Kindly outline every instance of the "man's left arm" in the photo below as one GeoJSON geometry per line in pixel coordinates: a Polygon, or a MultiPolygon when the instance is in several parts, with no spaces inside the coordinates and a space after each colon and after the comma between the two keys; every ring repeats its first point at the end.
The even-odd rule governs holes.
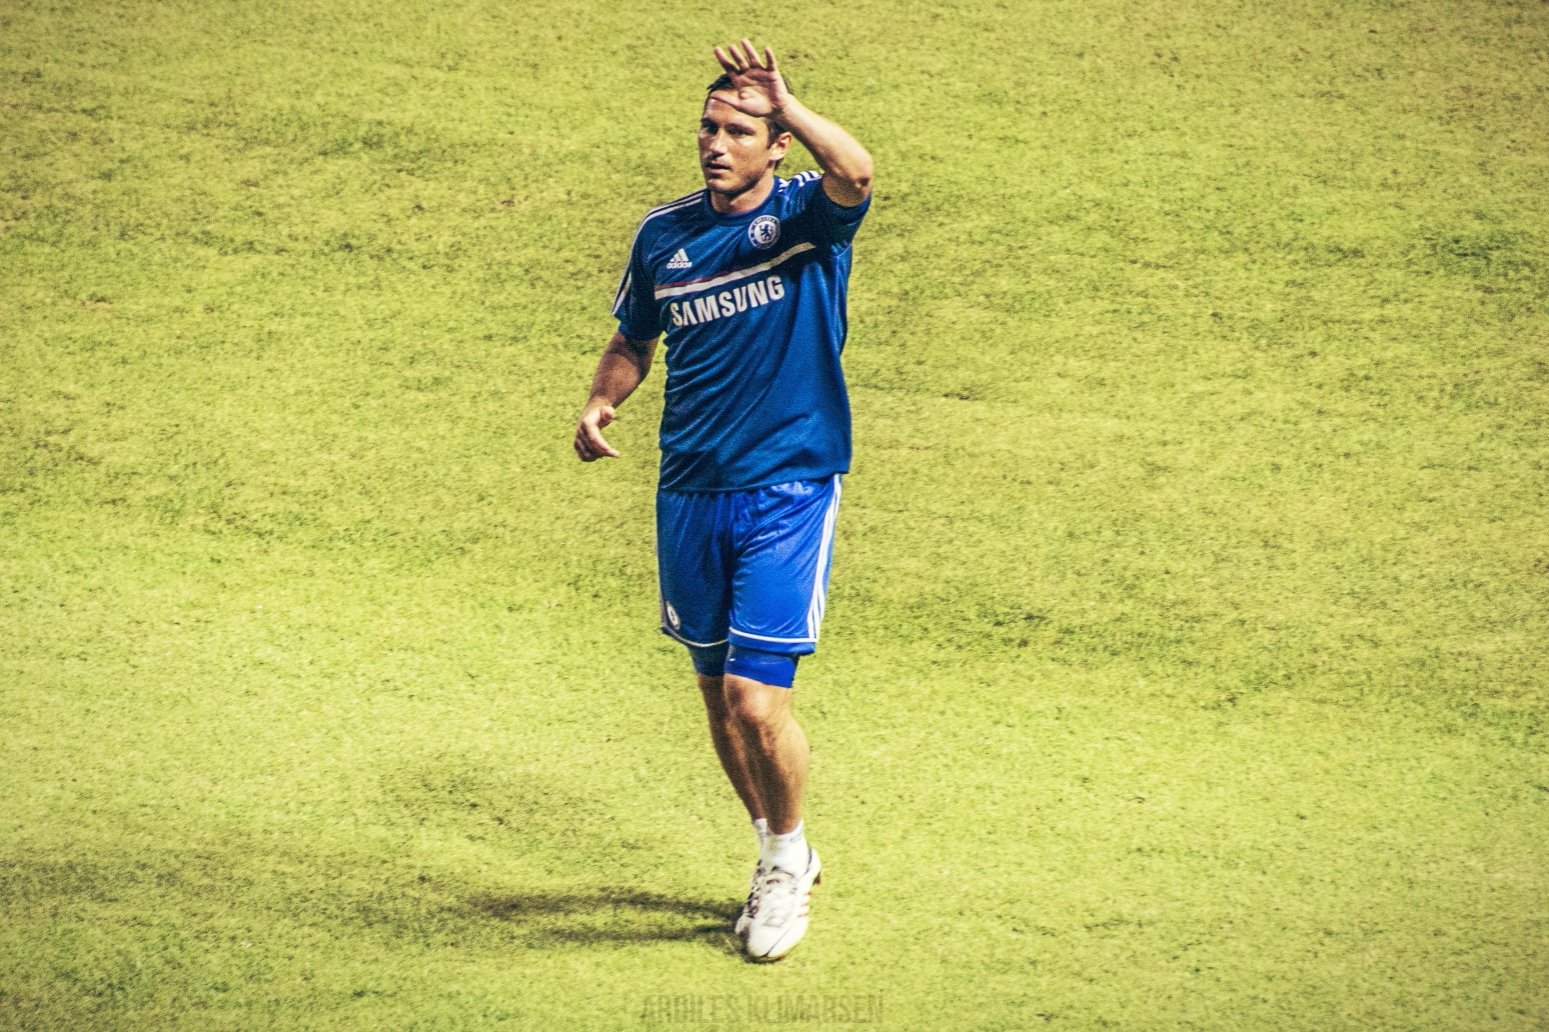
{"type": "Polygon", "coordinates": [[[812,111],[792,96],[786,106],[775,116],[811,154],[823,170],[822,186],[826,195],[838,205],[848,208],[860,205],[871,195],[873,164],[870,154],[849,132],[829,119],[812,111]]]}

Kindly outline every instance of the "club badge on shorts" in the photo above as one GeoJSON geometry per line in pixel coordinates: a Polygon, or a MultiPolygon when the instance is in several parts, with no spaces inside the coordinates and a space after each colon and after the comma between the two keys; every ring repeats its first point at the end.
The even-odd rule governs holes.
{"type": "Polygon", "coordinates": [[[781,227],[779,219],[771,215],[762,215],[751,223],[748,230],[748,235],[752,244],[761,249],[767,249],[773,246],[779,239],[781,227]]]}

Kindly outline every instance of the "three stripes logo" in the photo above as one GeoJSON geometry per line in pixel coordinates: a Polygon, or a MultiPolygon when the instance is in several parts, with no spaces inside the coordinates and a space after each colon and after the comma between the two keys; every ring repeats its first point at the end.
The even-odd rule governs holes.
{"type": "Polygon", "coordinates": [[[667,263],[667,268],[675,270],[692,268],[692,263],[687,254],[685,249],[680,248],[667,263]]]}

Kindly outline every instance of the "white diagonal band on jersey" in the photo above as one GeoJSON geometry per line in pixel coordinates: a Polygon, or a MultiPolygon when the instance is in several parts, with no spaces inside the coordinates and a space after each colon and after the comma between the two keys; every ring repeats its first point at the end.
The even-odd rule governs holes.
{"type": "Polygon", "coordinates": [[[764,263],[707,279],[655,288],[654,295],[657,300],[708,290],[747,278],[769,270],[797,255],[816,248],[810,241],[797,244],[764,263]]]}

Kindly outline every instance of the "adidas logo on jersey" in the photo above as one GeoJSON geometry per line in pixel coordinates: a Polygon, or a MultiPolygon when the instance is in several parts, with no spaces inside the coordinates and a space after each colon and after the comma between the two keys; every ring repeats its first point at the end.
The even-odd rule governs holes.
{"type": "Polygon", "coordinates": [[[692,267],[692,263],[684,249],[680,248],[667,263],[667,269],[687,269],[692,267]]]}

